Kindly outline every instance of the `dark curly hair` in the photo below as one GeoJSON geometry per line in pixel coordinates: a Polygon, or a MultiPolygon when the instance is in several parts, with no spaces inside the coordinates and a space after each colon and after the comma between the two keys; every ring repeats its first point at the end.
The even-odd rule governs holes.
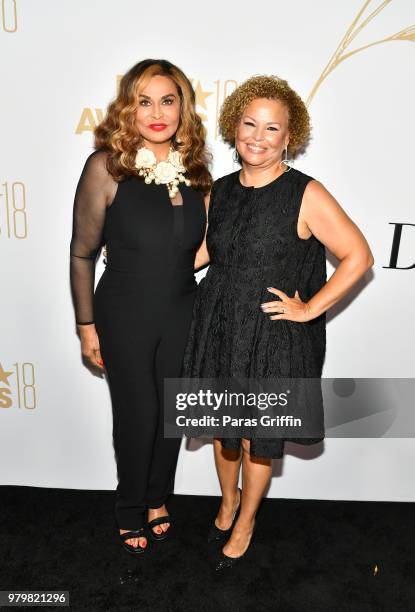
{"type": "Polygon", "coordinates": [[[286,106],[289,116],[288,128],[290,136],[290,141],[288,146],[289,156],[293,158],[304,151],[309,142],[311,129],[309,113],[304,103],[298,94],[289,86],[287,81],[275,76],[260,75],[249,78],[234,90],[225,100],[220,110],[219,123],[219,129],[224,141],[235,148],[235,132],[245,109],[253,100],[262,98],[278,100],[286,106]]]}

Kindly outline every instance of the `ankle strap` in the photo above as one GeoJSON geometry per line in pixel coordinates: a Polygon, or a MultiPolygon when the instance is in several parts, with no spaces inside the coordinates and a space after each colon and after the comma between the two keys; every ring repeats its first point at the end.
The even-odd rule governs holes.
{"type": "Polygon", "coordinates": [[[147,523],[149,527],[151,527],[164,523],[171,523],[171,518],[169,515],[165,515],[156,518],[147,523]]]}

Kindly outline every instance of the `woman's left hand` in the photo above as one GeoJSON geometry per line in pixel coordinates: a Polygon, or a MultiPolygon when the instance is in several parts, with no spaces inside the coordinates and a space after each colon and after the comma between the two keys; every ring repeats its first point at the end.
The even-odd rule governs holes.
{"type": "Polygon", "coordinates": [[[281,298],[281,301],[276,301],[266,302],[261,304],[262,311],[267,314],[274,313],[279,313],[269,317],[272,320],[276,320],[281,319],[299,322],[306,322],[314,318],[307,303],[302,301],[297,289],[293,298],[291,298],[281,290],[272,287],[268,287],[267,290],[281,298]]]}

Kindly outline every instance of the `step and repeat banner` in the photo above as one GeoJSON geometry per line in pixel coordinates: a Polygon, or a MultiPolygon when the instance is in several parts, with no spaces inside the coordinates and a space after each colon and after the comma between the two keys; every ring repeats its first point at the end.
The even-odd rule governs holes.
{"type": "MultiPolygon", "coordinates": [[[[376,265],[342,302],[328,312],[327,349],[324,376],[335,379],[333,391],[340,403],[345,396],[355,398],[368,409],[365,417],[347,417],[332,426],[323,444],[308,448],[288,444],[284,460],[275,462],[269,496],[330,499],[415,500],[412,466],[415,461],[415,442],[412,428],[399,420],[401,412],[412,408],[414,385],[415,218],[413,176],[415,85],[415,3],[411,0],[324,0],[268,1],[253,9],[252,3],[213,0],[209,4],[164,0],[148,5],[132,0],[0,0],[0,67],[1,89],[0,132],[0,252],[1,274],[0,353],[0,484],[89,489],[115,489],[116,481],[110,396],[107,380],[83,366],[74,320],[69,281],[69,249],[74,191],[86,157],[92,152],[92,133],[116,93],[119,79],[133,64],[145,58],[165,58],[181,67],[193,82],[198,110],[208,130],[208,141],[214,157],[213,174],[215,178],[236,170],[230,150],[219,139],[216,120],[223,100],[240,83],[254,74],[272,74],[286,79],[308,104],[312,122],[312,139],[306,153],[295,161],[295,167],[322,181],[368,238],[376,265]]],[[[190,494],[220,494],[210,441],[183,439],[174,492],[190,494]]],[[[105,268],[101,256],[96,269],[96,283],[105,268]]],[[[328,274],[332,273],[337,261],[328,253],[328,274]]]]}

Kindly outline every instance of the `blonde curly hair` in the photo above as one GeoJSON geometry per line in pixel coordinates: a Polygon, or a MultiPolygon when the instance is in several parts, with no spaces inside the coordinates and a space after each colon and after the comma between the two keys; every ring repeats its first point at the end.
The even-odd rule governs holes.
{"type": "Polygon", "coordinates": [[[180,152],[192,186],[206,194],[211,188],[212,178],[209,169],[211,158],[206,146],[206,130],[196,110],[195,92],[190,81],[178,67],[163,59],[146,59],[136,64],[122,77],[116,99],[109,104],[106,116],[94,130],[95,148],[108,150],[107,169],[117,182],[129,175],[139,175],[135,165],[136,150],[142,145],[142,139],[135,127],[135,115],[140,91],[153,76],[160,75],[169,77],[177,87],[181,103],[180,122],[172,144],[174,149],[180,152]]]}
{"type": "Polygon", "coordinates": [[[304,103],[298,94],[289,86],[288,82],[274,75],[269,76],[261,75],[249,78],[234,90],[225,100],[220,110],[219,123],[219,130],[224,141],[232,147],[235,147],[235,133],[245,108],[255,99],[264,98],[274,100],[278,100],[286,106],[289,116],[288,129],[290,136],[288,148],[289,156],[293,158],[304,151],[309,142],[311,129],[309,113],[304,103]]]}

